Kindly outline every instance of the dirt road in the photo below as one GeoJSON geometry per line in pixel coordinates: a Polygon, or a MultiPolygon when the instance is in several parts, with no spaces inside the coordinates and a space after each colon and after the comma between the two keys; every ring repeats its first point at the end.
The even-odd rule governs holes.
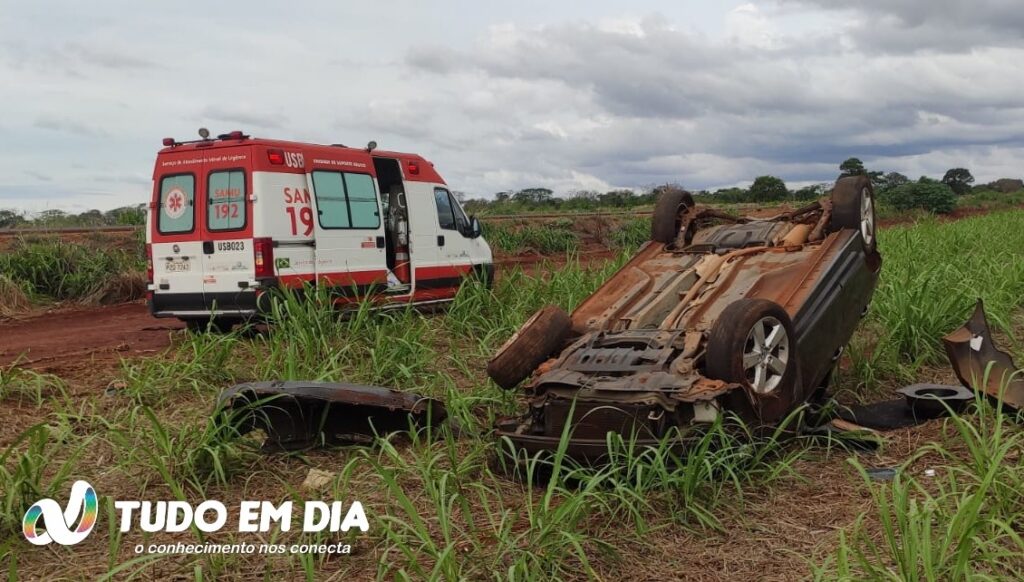
{"type": "Polygon", "coordinates": [[[0,321],[0,365],[8,365],[16,361],[23,365],[46,370],[68,369],[72,362],[107,360],[117,360],[120,356],[158,351],[170,345],[170,332],[184,326],[176,320],[156,319],[150,315],[145,304],[140,302],[111,306],[52,310],[14,319],[0,321]]]}

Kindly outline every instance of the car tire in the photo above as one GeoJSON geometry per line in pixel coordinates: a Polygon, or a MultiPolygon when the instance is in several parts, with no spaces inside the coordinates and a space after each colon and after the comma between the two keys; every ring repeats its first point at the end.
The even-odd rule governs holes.
{"type": "Polygon", "coordinates": [[[488,376],[500,387],[507,390],[513,388],[532,374],[537,367],[560,349],[571,334],[571,320],[568,314],[559,307],[551,305],[538,311],[508,340],[501,347],[487,365],[488,376]]]}
{"type": "Polygon", "coordinates": [[[873,187],[870,178],[866,176],[849,176],[838,179],[831,193],[832,211],[830,222],[830,231],[834,232],[844,229],[852,229],[860,232],[865,251],[871,253],[875,251],[877,247],[876,225],[877,225],[873,187]]]}
{"type": "Polygon", "coordinates": [[[694,206],[694,201],[690,193],[677,188],[667,188],[662,190],[656,202],[652,217],[651,240],[668,245],[676,240],[681,225],[680,211],[694,206]]]}
{"type": "Polygon", "coordinates": [[[705,365],[706,374],[710,378],[743,385],[748,397],[745,402],[753,405],[753,415],[763,422],[772,422],[781,418],[794,405],[798,372],[795,336],[790,318],[783,308],[770,300],[745,298],[728,305],[714,323],[708,338],[705,365]]]}

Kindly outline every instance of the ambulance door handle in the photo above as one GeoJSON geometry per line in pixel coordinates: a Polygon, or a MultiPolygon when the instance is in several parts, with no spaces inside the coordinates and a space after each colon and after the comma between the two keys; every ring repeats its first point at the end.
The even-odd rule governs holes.
{"type": "Polygon", "coordinates": [[[214,241],[203,241],[203,250],[204,254],[209,255],[214,253],[214,241]]]}
{"type": "Polygon", "coordinates": [[[438,235],[437,238],[437,243],[439,247],[443,247],[445,244],[445,239],[444,235],[438,235]]]}
{"type": "Polygon", "coordinates": [[[381,249],[386,247],[385,237],[383,236],[377,236],[376,239],[376,248],[381,249]]]}

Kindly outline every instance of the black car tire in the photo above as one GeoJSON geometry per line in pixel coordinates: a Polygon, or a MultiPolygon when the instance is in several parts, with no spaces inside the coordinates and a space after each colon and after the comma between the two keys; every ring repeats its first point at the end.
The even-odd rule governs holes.
{"type": "Polygon", "coordinates": [[[749,397],[747,401],[754,406],[753,412],[762,422],[773,422],[787,413],[794,403],[798,372],[795,336],[790,318],[783,308],[770,300],[745,298],[728,305],[714,323],[708,338],[705,366],[707,377],[743,385],[749,397]],[[782,337],[770,335],[780,329],[782,337]],[[776,342],[774,346],[767,345],[771,340],[776,342]],[[755,330],[760,325],[760,334],[755,330]]]}
{"type": "Polygon", "coordinates": [[[830,222],[830,231],[834,232],[844,229],[852,229],[860,232],[865,251],[871,253],[877,249],[876,223],[877,224],[874,200],[874,192],[870,178],[866,176],[848,176],[839,179],[836,183],[831,195],[832,211],[830,222]]]}
{"type": "Polygon", "coordinates": [[[535,369],[562,347],[571,333],[571,319],[565,311],[555,305],[549,305],[536,312],[511,338],[504,343],[487,365],[488,376],[500,387],[507,390],[513,388],[532,374],[535,369]]]}
{"type": "Polygon", "coordinates": [[[681,222],[680,214],[683,209],[693,207],[694,201],[690,193],[677,188],[667,188],[662,190],[656,202],[652,217],[651,237],[653,241],[665,244],[672,243],[677,238],[681,222]]]}

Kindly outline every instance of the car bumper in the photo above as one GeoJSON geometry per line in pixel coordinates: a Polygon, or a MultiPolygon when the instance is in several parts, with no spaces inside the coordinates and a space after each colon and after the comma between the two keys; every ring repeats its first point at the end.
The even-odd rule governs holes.
{"type": "Polygon", "coordinates": [[[148,304],[151,314],[158,318],[170,318],[191,319],[214,317],[232,317],[247,318],[270,312],[270,294],[264,289],[248,289],[237,292],[207,293],[162,293],[156,292],[149,295],[148,304]]]}

